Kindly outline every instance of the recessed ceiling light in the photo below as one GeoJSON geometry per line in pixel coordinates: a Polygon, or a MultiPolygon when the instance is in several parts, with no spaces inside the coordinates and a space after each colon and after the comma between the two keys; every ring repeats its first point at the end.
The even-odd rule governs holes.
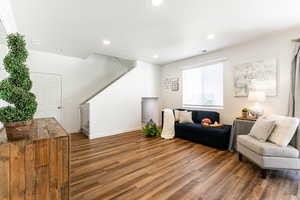
{"type": "Polygon", "coordinates": [[[152,0],[152,5],[155,6],[160,6],[163,2],[163,0],[152,0]]]}
{"type": "Polygon", "coordinates": [[[108,40],[103,40],[103,44],[106,45],[110,45],[112,43],[108,40]]]}
{"type": "Polygon", "coordinates": [[[213,34],[209,34],[207,37],[207,39],[214,39],[215,37],[215,35],[213,34]]]}
{"type": "Polygon", "coordinates": [[[156,59],[160,57],[156,54],[154,55],[153,56],[154,59],[156,59]]]}

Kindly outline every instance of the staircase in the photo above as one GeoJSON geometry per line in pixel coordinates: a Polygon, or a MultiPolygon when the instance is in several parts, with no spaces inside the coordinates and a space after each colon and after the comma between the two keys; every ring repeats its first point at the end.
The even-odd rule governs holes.
{"type": "Polygon", "coordinates": [[[99,88],[99,90],[98,90],[89,97],[83,101],[80,105],[81,127],[81,129],[82,133],[83,133],[89,137],[90,133],[90,101],[99,94],[108,88],[120,79],[129,72],[136,67],[137,63],[136,61],[121,59],[122,58],[113,57],[118,64],[126,69],[125,72],[118,76],[114,79],[109,82],[108,84],[103,87],[99,88]]]}

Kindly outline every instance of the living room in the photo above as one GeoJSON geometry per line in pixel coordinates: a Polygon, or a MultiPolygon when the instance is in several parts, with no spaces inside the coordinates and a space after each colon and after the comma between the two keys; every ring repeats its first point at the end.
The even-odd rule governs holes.
{"type": "Polygon", "coordinates": [[[300,199],[299,114],[299,96],[300,2],[291,0],[287,1],[255,0],[249,2],[234,0],[221,2],[216,0],[184,1],[176,0],[88,1],[0,0],[0,114],[0,200],[24,199],[81,199],[201,199],[205,200],[220,199],[300,199]]]}

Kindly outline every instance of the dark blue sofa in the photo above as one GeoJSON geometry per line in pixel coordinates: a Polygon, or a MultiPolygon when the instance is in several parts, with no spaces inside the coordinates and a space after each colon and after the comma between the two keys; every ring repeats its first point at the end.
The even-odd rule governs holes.
{"type": "MultiPolygon", "coordinates": [[[[219,128],[212,128],[202,127],[201,122],[203,118],[207,118],[211,119],[214,124],[215,121],[220,122],[219,116],[219,112],[210,111],[188,110],[186,110],[192,112],[192,118],[194,122],[195,123],[182,123],[176,122],[175,125],[175,137],[176,137],[188,140],[199,143],[216,148],[224,150],[228,149],[230,134],[231,126],[229,125],[224,125],[223,127],[219,128]]],[[[177,109],[180,110],[184,110],[182,109],[177,109]]]]}

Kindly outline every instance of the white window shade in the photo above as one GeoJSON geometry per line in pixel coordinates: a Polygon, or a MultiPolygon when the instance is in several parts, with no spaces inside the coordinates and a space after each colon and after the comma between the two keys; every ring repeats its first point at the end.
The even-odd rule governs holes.
{"type": "Polygon", "coordinates": [[[183,106],[192,106],[215,107],[223,107],[223,63],[215,63],[217,64],[212,64],[195,68],[183,70],[183,106]]]}

